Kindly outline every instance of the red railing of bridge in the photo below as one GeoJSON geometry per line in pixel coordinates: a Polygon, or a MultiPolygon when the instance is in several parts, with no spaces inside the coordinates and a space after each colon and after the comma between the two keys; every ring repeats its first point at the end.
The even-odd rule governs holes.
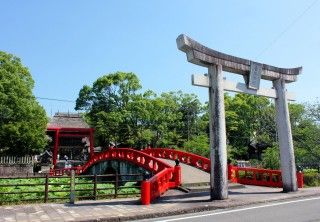
{"type": "Polygon", "coordinates": [[[82,168],[79,172],[85,172],[92,166],[100,162],[112,159],[113,160],[115,159],[130,162],[145,169],[146,170],[153,173],[155,175],[149,179],[142,182],[141,193],[141,200],[142,204],[146,205],[158,197],[170,188],[178,187],[181,183],[181,169],[179,165],[174,167],[158,159],[143,152],[135,150],[128,148],[117,148],[115,149],[111,149],[97,154],[92,157],[82,168]]]}
{"type": "MultiPolygon", "coordinates": [[[[155,148],[139,151],[128,148],[115,148],[99,153],[92,157],[84,166],[80,167],[61,169],[57,169],[51,172],[55,175],[62,175],[71,171],[74,170],[79,174],[86,171],[91,166],[99,162],[112,159],[116,159],[130,162],[143,168],[155,174],[151,179],[142,182],[141,191],[141,203],[147,205],[152,201],[158,197],[170,188],[178,187],[181,183],[181,167],[177,166],[173,167],[166,163],[158,159],[159,158],[174,160],[179,160],[179,162],[195,167],[206,172],[210,173],[210,159],[194,154],[178,150],[165,148],[155,148]]],[[[281,172],[280,170],[271,170],[255,168],[242,168],[230,165],[228,165],[228,179],[232,182],[250,185],[274,187],[282,187],[281,172]]],[[[303,175],[300,171],[297,175],[298,188],[303,188],[303,175]]]]}
{"type": "Polygon", "coordinates": [[[210,172],[210,159],[209,159],[205,157],[190,153],[179,150],[167,148],[151,148],[141,151],[148,154],[154,157],[159,158],[174,160],[179,160],[179,162],[195,167],[202,170],[206,172],[210,172]]]}
{"type": "Polygon", "coordinates": [[[51,176],[57,176],[70,175],[70,173],[73,169],[74,170],[76,174],[81,174],[82,172],[82,166],[78,166],[78,167],[65,168],[57,169],[50,169],[49,174],[51,176]]]}
{"type": "MultiPolygon", "coordinates": [[[[282,181],[281,172],[280,170],[272,170],[257,168],[245,168],[228,165],[228,178],[231,182],[244,184],[251,185],[261,186],[276,187],[283,187],[282,181]]],[[[210,172],[210,159],[194,154],[178,150],[167,148],[153,148],[144,150],[142,151],[154,157],[173,160],[179,159],[178,160],[183,163],[195,167],[202,170],[206,172],[210,172]]],[[[299,172],[298,171],[297,176],[298,187],[301,188],[303,187],[303,173],[299,172]]]]}
{"type": "MultiPolygon", "coordinates": [[[[252,168],[246,167],[246,168],[229,165],[228,166],[228,178],[231,182],[249,185],[263,186],[272,187],[283,187],[282,179],[281,170],[273,170],[257,168],[252,168]]],[[[298,188],[303,188],[304,185],[303,180],[303,173],[301,172],[297,172],[297,180],[298,188]]]]}

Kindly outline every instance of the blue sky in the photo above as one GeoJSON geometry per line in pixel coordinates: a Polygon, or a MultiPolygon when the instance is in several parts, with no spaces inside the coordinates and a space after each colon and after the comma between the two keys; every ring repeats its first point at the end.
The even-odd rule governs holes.
{"type": "MultiPolygon", "coordinates": [[[[178,35],[183,33],[211,48],[226,53],[280,67],[292,67],[303,66],[303,72],[296,83],[289,84],[288,90],[295,92],[297,96],[297,102],[313,102],[320,94],[320,72],[318,66],[320,62],[320,2],[313,0],[298,1],[300,0],[236,1],[190,0],[132,1],[13,1],[5,0],[0,3],[1,10],[0,17],[1,25],[0,50],[14,54],[22,59],[24,65],[29,68],[35,81],[34,95],[40,97],[75,100],[81,87],[85,84],[90,85],[100,76],[117,71],[135,72],[143,84],[143,90],[150,89],[158,93],[178,90],[197,94],[203,102],[207,100],[207,89],[192,86],[190,75],[194,73],[205,73],[206,69],[186,62],[186,55],[177,49],[175,40],[178,35]]],[[[49,115],[58,111],[74,111],[74,103],[39,100],[49,115]]],[[[238,76],[226,74],[227,78],[236,81],[243,81],[238,76]]]]}

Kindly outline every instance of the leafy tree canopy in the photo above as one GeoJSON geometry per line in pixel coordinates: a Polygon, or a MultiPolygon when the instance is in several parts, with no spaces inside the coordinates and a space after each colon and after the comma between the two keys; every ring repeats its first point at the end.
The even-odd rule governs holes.
{"type": "Polygon", "coordinates": [[[47,142],[45,134],[46,130],[47,119],[45,111],[38,103],[33,95],[32,90],[34,86],[34,82],[28,69],[22,65],[20,59],[10,54],[0,51],[0,155],[18,155],[33,154],[41,152],[44,148],[47,142]]]}
{"type": "Polygon", "coordinates": [[[116,72],[111,74],[105,75],[97,79],[92,86],[85,86],[80,90],[76,105],[76,110],[83,110],[87,111],[87,117],[96,129],[98,140],[101,145],[105,147],[111,144],[141,148],[151,145],[154,146],[182,146],[185,140],[191,139],[194,136],[199,134],[199,114],[203,112],[203,108],[197,97],[191,94],[185,94],[180,91],[174,92],[164,93],[158,96],[153,92],[149,90],[143,93],[137,92],[141,87],[139,80],[135,74],[131,73],[116,72]]]}
{"type": "MultiPolygon", "coordinates": [[[[205,156],[209,156],[209,115],[208,104],[202,105],[196,95],[180,92],[168,92],[158,95],[149,90],[143,93],[139,92],[141,88],[139,80],[135,74],[131,73],[116,72],[100,77],[90,86],[85,86],[80,90],[76,105],[76,110],[83,110],[87,112],[87,117],[95,128],[99,145],[107,147],[111,144],[141,148],[148,146],[159,147],[176,147],[205,156]]],[[[275,109],[273,101],[266,98],[243,94],[237,94],[233,96],[225,94],[226,125],[227,133],[228,157],[230,161],[253,158],[262,160],[261,164],[269,168],[279,168],[278,160],[273,161],[278,154],[277,137],[277,131],[275,121],[275,109]]],[[[320,133],[318,113],[319,109],[317,104],[306,106],[302,104],[289,104],[290,114],[295,151],[298,162],[314,162],[320,160],[320,146],[319,137],[320,133]]]]}

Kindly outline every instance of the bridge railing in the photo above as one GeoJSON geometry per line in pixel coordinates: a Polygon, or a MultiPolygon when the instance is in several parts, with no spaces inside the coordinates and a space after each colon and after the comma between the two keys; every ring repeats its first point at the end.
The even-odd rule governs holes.
{"type": "Polygon", "coordinates": [[[84,173],[89,167],[98,162],[110,159],[116,159],[130,162],[145,169],[146,170],[153,173],[155,175],[149,179],[142,182],[141,193],[141,200],[142,204],[146,205],[158,197],[170,188],[172,188],[180,185],[181,181],[181,167],[174,167],[162,161],[157,158],[146,153],[128,148],[115,148],[98,154],[94,156],[81,168],[84,173]]]}
{"type": "MultiPolygon", "coordinates": [[[[228,177],[229,181],[236,183],[244,184],[249,185],[263,186],[272,187],[283,187],[282,179],[281,174],[281,170],[274,170],[255,168],[247,168],[239,167],[231,165],[228,165],[228,177]]],[[[297,178],[298,188],[303,188],[303,173],[301,172],[297,172],[297,178]]]]}
{"type": "Polygon", "coordinates": [[[70,175],[72,170],[74,170],[77,175],[81,174],[83,172],[82,170],[82,166],[78,166],[78,167],[65,168],[57,169],[50,169],[49,174],[51,176],[61,176],[68,175],[68,176],[70,175]]]}
{"type": "MultiPolygon", "coordinates": [[[[228,165],[228,179],[233,182],[250,185],[262,186],[275,187],[283,187],[282,181],[281,172],[280,170],[271,170],[265,169],[244,167],[240,167],[228,165]]],[[[210,159],[194,154],[178,150],[167,148],[150,148],[142,151],[154,157],[166,159],[177,160],[188,165],[193,166],[209,173],[210,171],[210,159]]],[[[303,173],[297,171],[297,177],[298,187],[301,188],[303,187],[303,173]]]]}
{"type": "Polygon", "coordinates": [[[174,188],[179,186],[181,183],[181,167],[179,166],[174,166],[176,167],[167,168],[158,173],[148,180],[146,180],[142,182],[141,191],[141,201],[143,205],[147,205],[149,204],[158,197],[160,196],[170,188],[174,188]]]}
{"type": "Polygon", "coordinates": [[[210,172],[210,159],[209,159],[205,157],[190,153],[179,150],[164,148],[151,148],[141,151],[148,154],[154,157],[159,158],[174,160],[179,160],[179,162],[192,166],[207,172],[210,172]]]}
{"type": "MultiPolygon", "coordinates": [[[[181,183],[181,169],[179,165],[174,167],[158,159],[159,158],[174,160],[178,160],[182,163],[193,166],[206,172],[210,172],[210,159],[194,154],[178,150],[162,148],[155,148],[139,151],[128,148],[118,148],[116,149],[111,149],[93,156],[84,166],[72,168],[54,170],[52,175],[59,175],[68,174],[71,170],[75,170],[77,174],[84,172],[91,166],[98,162],[110,159],[116,159],[130,162],[143,168],[154,174],[152,178],[143,181],[141,189],[141,202],[146,205],[158,197],[170,188],[178,187],[181,183]]],[[[253,168],[243,168],[230,165],[228,167],[228,179],[232,182],[251,185],[277,187],[282,187],[281,172],[280,170],[272,170],[253,168]]],[[[303,188],[303,173],[297,173],[298,188],[303,188]]]]}

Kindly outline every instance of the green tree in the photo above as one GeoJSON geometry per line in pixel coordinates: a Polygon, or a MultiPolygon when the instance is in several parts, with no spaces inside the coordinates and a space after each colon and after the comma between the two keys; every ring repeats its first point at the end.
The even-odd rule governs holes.
{"type": "Polygon", "coordinates": [[[35,154],[41,152],[47,144],[46,135],[46,130],[47,118],[44,110],[36,100],[32,92],[34,86],[34,82],[28,69],[23,66],[20,59],[10,54],[0,51],[0,155],[18,155],[35,154]]]}
{"type": "Polygon", "coordinates": [[[277,170],[280,169],[280,158],[279,147],[275,146],[276,147],[270,147],[265,150],[264,150],[263,154],[263,158],[262,163],[263,168],[268,169],[273,169],[277,170]]]}
{"type": "Polygon", "coordinates": [[[226,122],[228,144],[231,148],[230,152],[235,158],[246,159],[248,158],[248,149],[249,145],[252,145],[265,148],[272,145],[276,138],[276,134],[274,116],[274,107],[269,100],[263,97],[259,97],[243,94],[237,94],[232,97],[227,94],[225,96],[226,122]]]}
{"type": "Polygon", "coordinates": [[[166,147],[170,146],[177,147],[181,142],[181,135],[179,131],[178,131],[181,127],[182,123],[181,122],[182,114],[179,110],[179,106],[178,97],[175,92],[170,92],[168,93],[163,93],[159,96],[152,99],[152,105],[149,110],[150,116],[151,116],[150,129],[154,132],[154,136],[152,142],[152,146],[156,147],[166,147]]]}
{"type": "Polygon", "coordinates": [[[183,143],[197,135],[202,134],[199,130],[199,116],[203,110],[202,106],[197,97],[192,94],[185,94],[180,91],[174,92],[163,93],[159,96],[149,90],[143,93],[137,93],[141,86],[136,75],[132,73],[117,72],[112,74],[106,75],[99,78],[93,83],[93,86],[83,86],[79,93],[79,96],[76,102],[76,110],[82,110],[86,111],[86,115],[92,125],[96,128],[96,132],[99,143],[103,146],[107,146],[111,143],[126,145],[131,147],[142,148],[150,145],[160,147],[181,147],[183,143]]]}
{"type": "Polygon", "coordinates": [[[303,163],[312,164],[320,162],[320,127],[315,117],[305,105],[301,104],[289,104],[290,114],[290,118],[292,129],[293,140],[295,149],[296,161],[298,164],[303,163]]]}
{"type": "Polygon", "coordinates": [[[197,154],[209,158],[210,153],[209,144],[209,139],[207,134],[203,134],[195,136],[193,138],[187,141],[185,141],[183,146],[186,151],[189,152],[197,154]]]}
{"type": "Polygon", "coordinates": [[[185,94],[180,91],[176,92],[163,93],[158,97],[154,98],[152,102],[153,104],[151,111],[154,122],[151,125],[153,131],[156,133],[153,144],[156,146],[165,146],[182,147],[185,141],[189,141],[196,136],[202,134],[201,129],[201,116],[204,110],[199,100],[196,95],[192,94],[185,94]]]}
{"type": "Polygon", "coordinates": [[[95,126],[98,142],[103,146],[107,146],[112,143],[132,146],[134,140],[132,139],[133,131],[132,116],[130,110],[130,104],[136,96],[137,92],[141,87],[139,80],[136,75],[132,73],[118,72],[106,75],[99,78],[94,82],[92,87],[86,85],[80,90],[78,100],[77,98],[75,110],[83,110],[87,112],[87,117],[92,125],[95,126]]]}

